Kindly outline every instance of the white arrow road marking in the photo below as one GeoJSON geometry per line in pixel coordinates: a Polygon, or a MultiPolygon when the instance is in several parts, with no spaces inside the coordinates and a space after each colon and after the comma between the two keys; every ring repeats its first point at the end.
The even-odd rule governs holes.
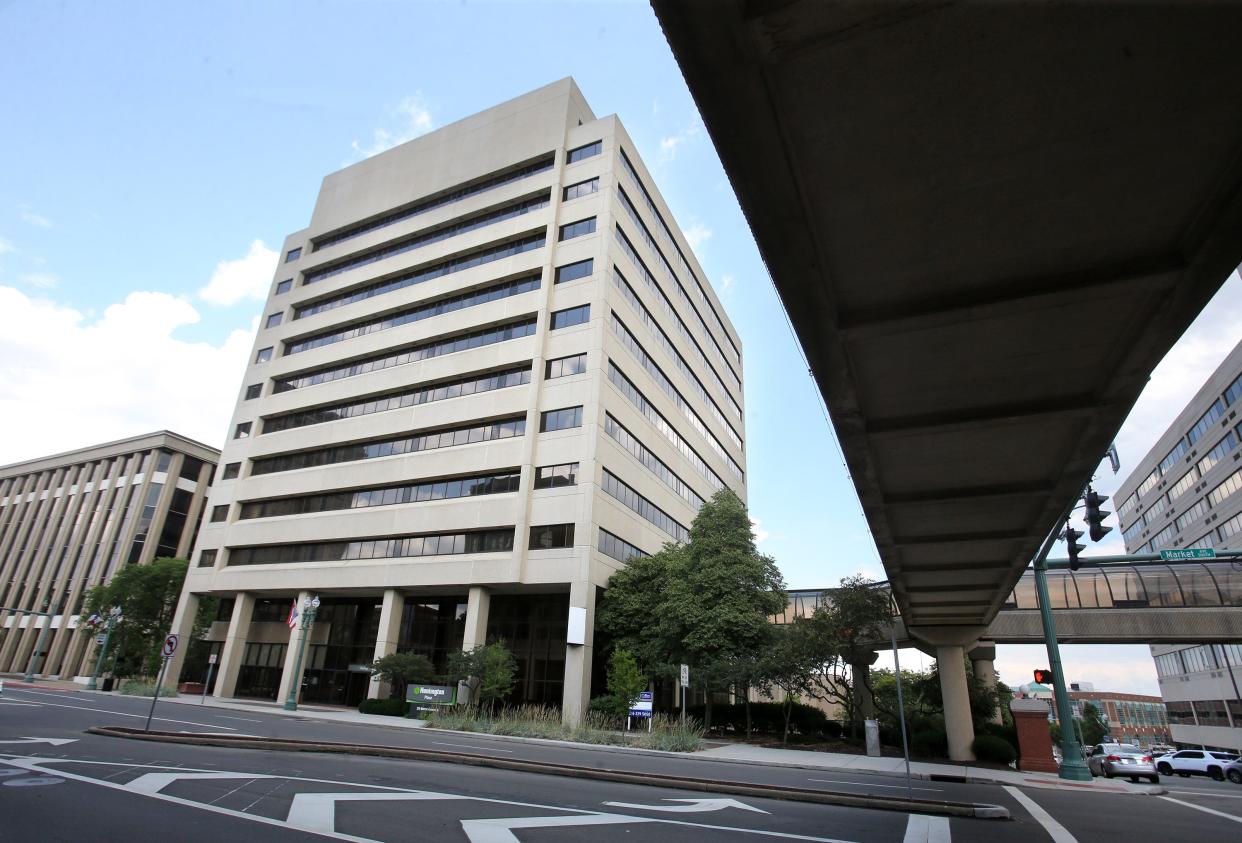
{"type": "Polygon", "coordinates": [[[74,742],[78,739],[62,739],[50,738],[28,737],[24,737],[18,740],[0,740],[0,744],[21,744],[44,743],[55,746],[59,746],[74,742]]]}
{"type": "Polygon", "coordinates": [[[465,799],[461,796],[432,792],[402,792],[398,793],[299,793],[294,796],[286,821],[291,826],[313,832],[335,833],[335,810],[337,802],[348,801],[396,801],[465,799]]]}
{"type": "Polygon", "coordinates": [[[164,788],[178,780],[265,779],[273,778],[274,776],[259,774],[223,772],[210,772],[174,773],[167,772],[163,773],[147,773],[127,783],[124,788],[135,792],[147,795],[159,794],[164,788]]]}
{"type": "Polygon", "coordinates": [[[950,843],[951,837],[949,821],[947,817],[911,814],[909,817],[903,843],[950,843]]]}
{"type": "Polygon", "coordinates": [[[521,843],[511,829],[543,828],[656,822],[648,818],[606,814],[545,817],[528,817],[462,820],[461,825],[470,843],[521,843]]]}
{"type": "Polygon", "coordinates": [[[668,802],[690,803],[679,805],[647,805],[634,803],[612,802],[604,802],[603,804],[619,808],[666,812],[703,812],[716,811],[733,808],[764,814],[771,813],[732,799],[688,799],[681,798],[662,800],[668,802]]]}

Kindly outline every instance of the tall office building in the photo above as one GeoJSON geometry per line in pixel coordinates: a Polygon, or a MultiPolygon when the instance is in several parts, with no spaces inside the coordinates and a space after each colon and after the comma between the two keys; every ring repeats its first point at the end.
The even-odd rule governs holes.
{"type": "MultiPolygon", "coordinates": [[[[1127,552],[1142,553],[1191,548],[1236,549],[1242,547],[1242,421],[1242,341],[1231,352],[1120,487],[1115,497],[1127,552]]],[[[1182,745],[1242,750],[1242,643],[1151,646],[1173,740],[1182,745]]],[[[1222,566],[1219,575],[1187,568],[1179,577],[1184,605],[1195,605],[1199,589],[1209,592],[1208,605],[1220,605],[1214,576],[1242,577],[1232,566],[1222,566]]]]}
{"type": "Polygon", "coordinates": [[[126,565],[146,564],[156,557],[186,557],[190,553],[219,455],[219,451],[171,432],[163,431],[0,467],[0,606],[12,611],[0,610],[0,672],[25,672],[68,678],[89,674],[93,668],[94,639],[75,628],[89,588],[106,582],[126,565]]]}
{"type": "MultiPolygon", "coordinates": [[[[617,117],[596,118],[572,80],[567,78],[331,174],[324,180],[308,227],[287,237],[243,383],[177,621],[184,632],[203,596],[225,597],[208,638],[219,659],[215,695],[281,698],[298,682],[304,701],[350,705],[381,691],[365,668],[374,658],[397,650],[424,653],[440,667],[451,651],[503,638],[518,659],[517,698],[562,706],[567,720],[579,717],[589,697],[596,594],[626,559],[688,538],[688,527],[705,498],[727,487],[745,499],[742,365],[739,339],[617,117]],[[320,599],[302,676],[294,676],[298,637],[285,623],[293,603],[320,599]]],[[[183,679],[202,679],[202,662],[183,666],[183,679]]]]}

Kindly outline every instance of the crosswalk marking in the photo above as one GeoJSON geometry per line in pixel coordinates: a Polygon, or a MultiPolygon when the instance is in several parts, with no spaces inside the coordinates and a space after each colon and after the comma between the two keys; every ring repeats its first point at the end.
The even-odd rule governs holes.
{"type": "Polygon", "coordinates": [[[903,843],[950,843],[951,837],[949,821],[947,817],[913,814],[909,816],[903,843]]]}
{"type": "Polygon", "coordinates": [[[429,792],[386,793],[299,793],[294,796],[286,821],[290,826],[313,832],[335,832],[335,819],[336,803],[346,801],[402,801],[425,800],[454,800],[466,798],[458,795],[429,792]]]}

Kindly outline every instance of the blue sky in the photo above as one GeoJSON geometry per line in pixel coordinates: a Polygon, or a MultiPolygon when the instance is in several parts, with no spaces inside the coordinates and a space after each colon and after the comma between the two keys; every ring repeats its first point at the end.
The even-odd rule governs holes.
{"type": "MultiPolygon", "coordinates": [[[[749,491],[762,549],[776,558],[791,587],[822,587],[858,570],[880,578],[883,572],[820,402],[742,215],[653,14],[646,3],[475,3],[340,2],[0,3],[0,112],[7,120],[0,141],[0,405],[8,435],[0,438],[0,464],[165,427],[220,446],[282,237],[306,225],[322,176],[362,157],[567,75],[574,76],[597,115],[619,114],[742,336],[745,354],[749,491]]],[[[1136,460],[1178,409],[1239,337],[1241,282],[1234,278],[1205,315],[1198,344],[1184,351],[1131,435],[1122,435],[1123,459],[1136,460]]],[[[1096,664],[1148,666],[1142,688],[1156,688],[1145,648],[1111,649],[1096,664]]],[[[1042,656],[1015,653],[1013,669],[1002,659],[1002,676],[1017,685],[1042,656]]]]}

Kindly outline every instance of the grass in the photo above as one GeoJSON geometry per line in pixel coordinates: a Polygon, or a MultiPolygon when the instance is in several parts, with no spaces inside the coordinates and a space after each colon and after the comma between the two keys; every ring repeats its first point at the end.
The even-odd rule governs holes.
{"type": "Polygon", "coordinates": [[[650,734],[645,730],[626,733],[616,728],[615,722],[597,712],[588,712],[582,722],[575,726],[568,726],[562,723],[560,710],[545,706],[522,706],[500,710],[491,714],[478,708],[466,707],[434,712],[426,718],[431,727],[461,731],[570,741],[589,744],[627,746],[675,752],[691,752],[700,750],[703,745],[703,729],[697,721],[689,721],[684,728],[678,720],[659,715],[654,718],[650,734]]]}
{"type": "MultiPolygon", "coordinates": [[[[122,695],[145,696],[153,696],[155,689],[155,681],[150,679],[137,678],[123,680],[118,691],[122,695]]],[[[160,688],[160,697],[176,697],[179,693],[173,688],[166,685],[160,688]]]]}

